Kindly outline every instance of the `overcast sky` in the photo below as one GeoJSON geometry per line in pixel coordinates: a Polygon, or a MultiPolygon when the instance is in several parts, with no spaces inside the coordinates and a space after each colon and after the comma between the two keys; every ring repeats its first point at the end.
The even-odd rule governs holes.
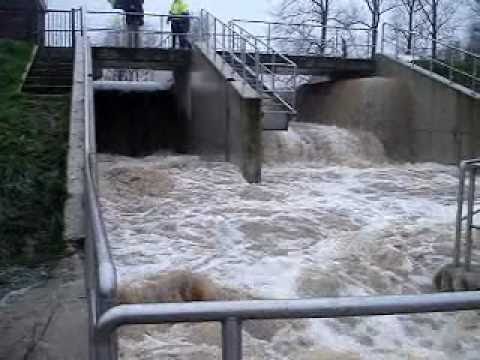
{"type": "MultiPolygon", "coordinates": [[[[215,15],[225,20],[236,18],[265,19],[269,17],[273,0],[238,0],[234,1],[230,0],[190,0],[188,2],[193,10],[199,10],[204,7],[215,15]]],[[[68,8],[80,6],[86,4],[89,9],[94,9],[105,10],[111,8],[107,0],[48,0],[49,8],[68,8]]],[[[161,13],[167,13],[171,2],[170,0],[145,0],[145,11],[161,13]]]]}

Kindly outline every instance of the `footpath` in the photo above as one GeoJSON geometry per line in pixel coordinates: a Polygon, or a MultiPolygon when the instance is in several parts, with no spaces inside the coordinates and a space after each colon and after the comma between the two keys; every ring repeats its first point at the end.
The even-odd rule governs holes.
{"type": "Polygon", "coordinates": [[[83,360],[88,359],[88,314],[82,260],[78,253],[71,256],[60,261],[57,267],[50,272],[47,280],[22,293],[6,298],[0,305],[0,360],[83,360]]]}

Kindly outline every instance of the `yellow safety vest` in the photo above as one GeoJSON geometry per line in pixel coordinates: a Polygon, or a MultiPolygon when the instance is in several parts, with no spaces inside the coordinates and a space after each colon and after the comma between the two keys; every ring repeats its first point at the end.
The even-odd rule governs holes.
{"type": "Polygon", "coordinates": [[[172,4],[170,11],[170,14],[173,15],[185,15],[189,13],[189,8],[187,4],[181,0],[175,0],[172,4]]]}

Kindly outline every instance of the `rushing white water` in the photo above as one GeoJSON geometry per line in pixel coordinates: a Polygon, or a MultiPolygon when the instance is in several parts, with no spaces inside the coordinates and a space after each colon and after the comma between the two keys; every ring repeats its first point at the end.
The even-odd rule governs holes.
{"type": "MultiPolygon", "coordinates": [[[[317,125],[294,124],[288,133],[270,133],[265,136],[265,163],[262,184],[246,184],[235,165],[219,162],[206,162],[196,157],[161,154],[141,159],[107,155],[99,156],[101,199],[108,233],[121,284],[150,274],[181,269],[190,269],[222,285],[264,298],[295,298],[387,294],[411,294],[432,292],[431,279],[436,270],[450,261],[453,242],[457,168],[430,163],[420,164],[392,164],[386,158],[381,144],[373,135],[317,125]]],[[[477,359],[480,342],[479,317],[474,311],[455,314],[445,314],[295,321],[271,324],[258,331],[245,331],[245,359],[477,359]]],[[[167,326],[135,327],[122,331],[120,344],[123,359],[203,359],[220,358],[219,328],[215,325],[177,325],[167,326]]]]}

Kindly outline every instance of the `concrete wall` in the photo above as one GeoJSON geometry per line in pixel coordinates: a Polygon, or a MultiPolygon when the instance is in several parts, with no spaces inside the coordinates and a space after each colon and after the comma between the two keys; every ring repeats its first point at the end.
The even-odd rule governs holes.
{"type": "Polygon", "coordinates": [[[448,80],[417,67],[413,69],[408,65],[384,56],[380,56],[377,61],[377,71],[378,75],[387,77],[399,82],[408,89],[411,100],[409,107],[404,110],[405,116],[410,117],[412,152],[413,159],[419,161],[434,161],[444,163],[455,163],[462,159],[480,156],[480,95],[473,95],[471,91],[461,86],[449,83],[448,80]]]}
{"type": "Polygon", "coordinates": [[[195,48],[189,71],[176,71],[175,76],[175,89],[177,94],[178,108],[178,117],[184,128],[185,152],[196,153],[210,157],[218,157],[234,163],[240,168],[246,180],[250,182],[260,182],[262,153],[261,138],[262,131],[261,110],[261,100],[253,90],[237,81],[228,80],[230,70],[218,57],[210,58],[203,49],[195,48]]]}
{"type": "Polygon", "coordinates": [[[383,143],[388,156],[394,159],[401,160],[410,159],[411,155],[409,132],[411,118],[408,114],[411,101],[406,86],[394,79],[374,77],[308,84],[301,86],[297,93],[297,99],[298,121],[319,123],[327,125],[334,125],[345,128],[364,130],[373,132],[383,143]]]}
{"type": "Polygon", "coordinates": [[[298,91],[297,100],[300,121],[336,125],[342,127],[373,131],[384,144],[387,153],[392,159],[415,161],[431,161],[448,164],[455,163],[462,159],[480,156],[480,104],[478,95],[474,96],[464,88],[450,84],[442,78],[420,69],[413,69],[409,66],[386,57],[382,56],[377,59],[377,77],[339,81],[330,83],[306,84],[298,91]]]}
{"type": "Polygon", "coordinates": [[[43,16],[39,16],[40,11],[46,8],[45,2],[42,0],[0,0],[0,38],[9,38],[18,40],[35,41],[37,37],[36,33],[39,28],[43,28],[43,16]]]}
{"type": "Polygon", "coordinates": [[[85,213],[83,208],[84,194],[85,138],[84,75],[84,60],[82,44],[79,42],[75,50],[76,52],[73,79],[69,133],[69,145],[67,161],[67,190],[68,196],[64,208],[64,238],[66,242],[77,242],[81,243],[85,238],[85,221],[84,217],[85,213]]]}

